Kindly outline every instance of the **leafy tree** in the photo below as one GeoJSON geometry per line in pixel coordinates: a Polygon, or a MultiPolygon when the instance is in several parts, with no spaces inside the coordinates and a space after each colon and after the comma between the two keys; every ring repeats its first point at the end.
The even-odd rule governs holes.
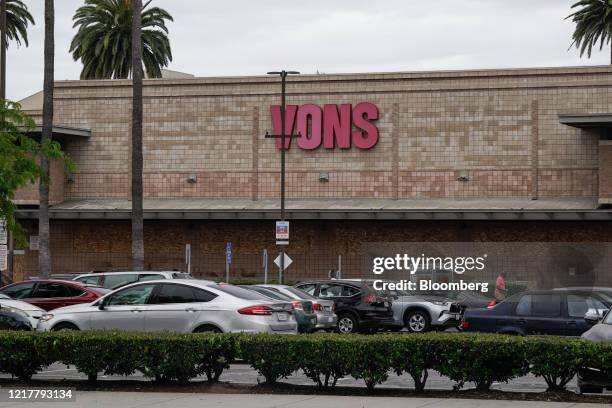
{"type": "Polygon", "coordinates": [[[34,183],[39,179],[48,180],[48,175],[37,162],[37,158],[44,157],[51,159],[66,159],[70,169],[72,164],[61,151],[58,143],[50,140],[39,143],[24,134],[35,126],[33,121],[20,110],[19,104],[7,101],[0,104],[0,219],[6,220],[9,229],[17,233],[17,239],[23,239],[22,231],[15,219],[15,206],[13,202],[16,190],[29,183],[34,183]]]}
{"type": "MultiPolygon", "coordinates": [[[[27,46],[29,46],[27,34],[27,29],[29,24],[35,25],[34,20],[23,0],[7,0],[7,14],[6,18],[7,24],[7,36],[10,41],[14,41],[19,46],[21,46],[22,42],[27,46]]],[[[7,48],[9,43],[7,40],[7,48]]]]}
{"type": "MultiPolygon", "coordinates": [[[[576,25],[575,31],[572,36],[573,40],[572,45],[575,45],[580,51],[580,56],[586,55],[590,58],[593,47],[597,47],[598,43],[600,51],[607,44],[611,42],[612,36],[612,0],[580,0],[571,6],[572,9],[579,7],[577,11],[565,18],[571,18],[576,25]]],[[[611,45],[611,65],[612,63],[612,43],[611,45]]]]}
{"type": "MultiPolygon", "coordinates": [[[[83,64],[81,79],[124,79],[129,77],[132,71],[131,51],[132,47],[132,30],[133,0],[85,0],[85,5],[79,8],[73,17],[74,27],[78,27],[78,31],[71,43],[70,50],[75,61],[80,59],[83,64]]],[[[152,0],[148,0],[141,9],[142,62],[148,77],[155,78],[161,77],[161,69],[167,66],[172,60],[172,56],[166,21],[173,21],[172,16],[166,11],[157,7],[148,7],[152,0]]]]}

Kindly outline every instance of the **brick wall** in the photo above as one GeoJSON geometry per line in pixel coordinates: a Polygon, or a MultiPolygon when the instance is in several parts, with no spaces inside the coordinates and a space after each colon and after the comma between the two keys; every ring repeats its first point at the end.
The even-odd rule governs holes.
{"type": "Polygon", "coordinates": [[[601,140],[599,144],[599,174],[600,178],[599,189],[599,205],[608,204],[606,205],[612,204],[612,140],[601,140]]]}
{"type": "MultiPolygon", "coordinates": [[[[552,197],[596,197],[598,193],[598,134],[559,124],[558,114],[610,112],[612,104],[612,67],[581,67],[574,68],[495,70],[382,74],[310,75],[291,77],[287,86],[289,104],[335,104],[371,101],[380,108],[380,142],[371,150],[300,150],[294,145],[287,154],[288,198],[379,198],[552,197]],[[329,172],[329,183],[319,181],[319,172],[329,172]],[[468,175],[469,181],[457,181],[459,173],[468,175]]],[[[145,124],[144,128],[145,192],[146,197],[269,198],[278,196],[279,153],[272,140],[264,139],[265,132],[272,129],[269,106],[279,102],[278,78],[263,77],[145,80],[145,124]],[[197,183],[189,184],[187,179],[192,174],[197,176],[197,183]]],[[[90,140],[71,143],[67,148],[79,168],[74,183],[66,185],[65,199],[110,198],[129,198],[130,112],[130,81],[60,81],[55,84],[55,123],[92,129],[90,140]]]]}
{"type": "MultiPolygon", "coordinates": [[[[287,253],[295,260],[287,272],[287,279],[325,278],[329,269],[337,269],[338,256],[342,256],[342,267],[345,277],[359,277],[361,244],[371,242],[612,242],[612,224],[608,222],[539,222],[365,221],[292,221],[292,241],[287,253]]],[[[185,270],[185,244],[190,243],[192,247],[193,274],[199,277],[223,278],[226,242],[232,242],[233,254],[231,277],[262,280],[263,276],[262,255],[264,248],[269,254],[269,273],[272,278],[279,272],[272,262],[278,252],[271,237],[273,229],[273,221],[243,221],[148,221],[145,225],[145,268],[150,269],[185,270]]],[[[130,269],[130,221],[51,220],[51,232],[52,272],[57,273],[125,269],[130,269]]],[[[25,255],[16,256],[16,280],[37,274],[37,253],[27,250],[25,255]]],[[[24,221],[24,226],[31,234],[36,234],[35,222],[24,221]]],[[[519,254],[509,254],[510,258],[520,258],[519,254]]],[[[608,272],[609,282],[612,286],[612,276],[608,272]]]]}
{"type": "MultiPolygon", "coordinates": [[[[51,160],[50,165],[49,200],[50,204],[56,204],[64,201],[64,194],[66,182],[64,169],[65,167],[63,161],[51,160]]],[[[39,182],[37,181],[36,183],[27,185],[21,188],[16,192],[15,201],[18,204],[22,205],[32,204],[37,205],[39,201],[39,182]]]]}

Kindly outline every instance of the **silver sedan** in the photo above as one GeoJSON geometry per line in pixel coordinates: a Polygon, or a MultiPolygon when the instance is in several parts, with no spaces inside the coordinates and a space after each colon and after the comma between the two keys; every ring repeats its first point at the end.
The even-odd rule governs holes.
{"type": "Polygon", "coordinates": [[[207,281],[189,280],[161,280],[133,284],[121,288],[91,303],[58,308],[42,316],[37,327],[38,331],[64,330],[113,329],[135,331],[210,332],[243,332],[258,333],[263,332],[292,334],[297,332],[297,326],[293,313],[293,305],[289,302],[273,301],[257,293],[231,285],[211,283],[207,281]]]}
{"type": "Polygon", "coordinates": [[[315,327],[316,330],[335,330],[337,323],[337,316],[335,313],[335,305],[333,300],[326,300],[317,298],[302,290],[291,286],[274,284],[260,284],[259,286],[269,288],[279,292],[294,299],[305,300],[311,301],[313,304],[313,308],[317,316],[317,323],[315,327]]]}

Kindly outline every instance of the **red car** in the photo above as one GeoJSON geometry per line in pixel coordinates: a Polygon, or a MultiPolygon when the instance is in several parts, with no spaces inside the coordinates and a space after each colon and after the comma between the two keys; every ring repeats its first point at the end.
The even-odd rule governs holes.
{"type": "Polygon", "coordinates": [[[1,287],[0,292],[14,299],[17,299],[37,306],[47,311],[60,307],[92,302],[110,291],[104,288],[88,286],[79,282],[55,280],[28,280],[1,287]]]}

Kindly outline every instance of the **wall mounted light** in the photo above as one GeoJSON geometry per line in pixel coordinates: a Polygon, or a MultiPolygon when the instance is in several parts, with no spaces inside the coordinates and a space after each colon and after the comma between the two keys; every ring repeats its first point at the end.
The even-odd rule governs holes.
{"type": "Polygon", "coordinates": [[[329,173],[327,172],[320,172],[319,175],[319,181],[322,182],[329,182],[329,173]]]}
{"type": "Polygon", "coordinates": [[[187,182],[191,184],[193,184],[197,182],[197,175],[193,174],[192,174],[187,178],[187,182]]]}
{"type": "Polygon", "coordinates": [[[469,181],[469,176],[467,171],[463,170],[461,171],[460,171],[458,176],[456,181],[465,182],[469,181]]]}

